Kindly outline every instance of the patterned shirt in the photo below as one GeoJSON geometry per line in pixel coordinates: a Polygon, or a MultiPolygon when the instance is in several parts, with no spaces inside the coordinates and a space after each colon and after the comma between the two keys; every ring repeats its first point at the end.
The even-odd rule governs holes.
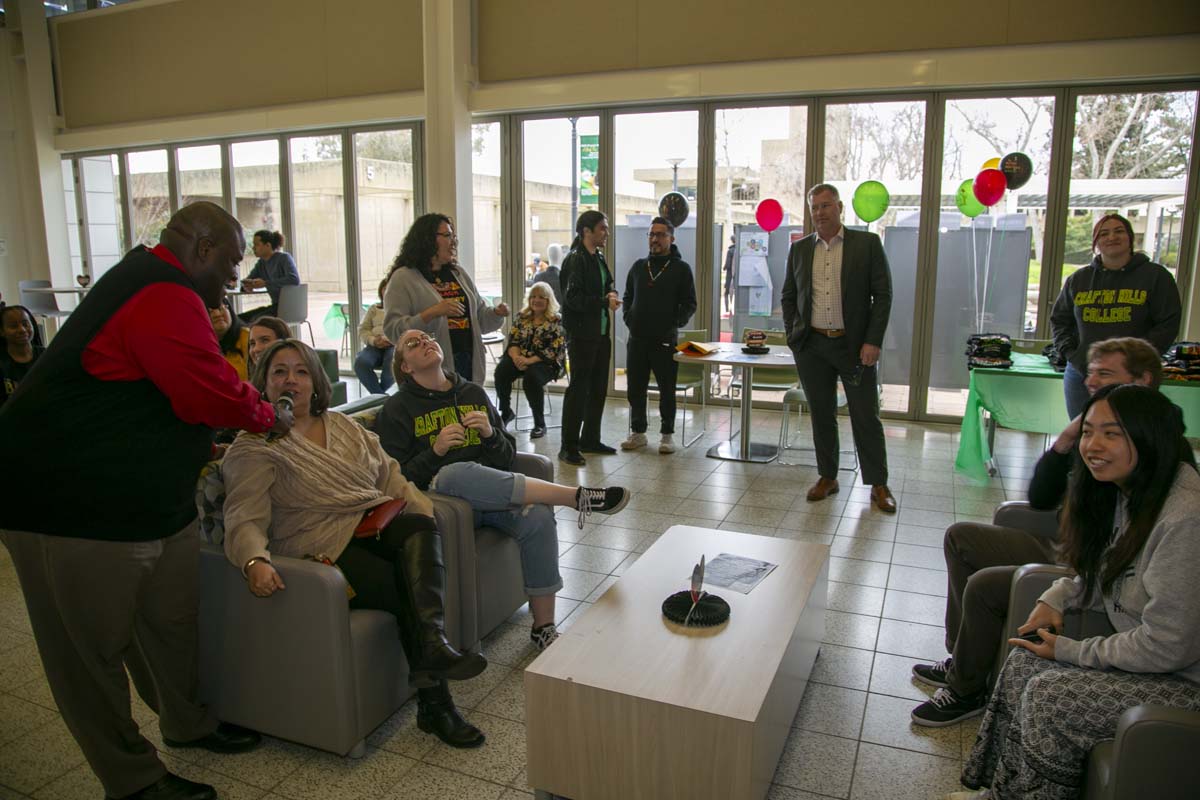
{"type": "Polygon", "coordinates": [[[534,323],[532,314],[519,314],[515,318],[510,330],[508,347],[517,347],[523,355],[539,357],[544,362],[554,367],[557,375],[563,374],[565,355],[565,338],[560,318],[556,316],[545,318],[541,324],[534,323]]]}
{"type": "Polygon", "coordinates": [[[844,323],[841,300],[841,276],[844,234],[844,229],[840,228],[829,242],[825,242],[818,234],[815,238],[812,269],[812,326],[817,328],[839,330],[844,328],[844,323]]]}

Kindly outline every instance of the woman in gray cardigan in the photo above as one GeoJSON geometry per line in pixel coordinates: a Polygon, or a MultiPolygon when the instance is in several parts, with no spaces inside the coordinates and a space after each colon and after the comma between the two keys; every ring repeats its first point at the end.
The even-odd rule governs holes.
{"type": "Polygon", "coordinates": [[[1200,559],[1200,480],[1179,409],[1155,389],[1132,385],[1115,385],[1098,390],[1085,407],[1071,483],[1060,521],[1061,559],[1078,574],[1074,579],[1062,579],[1043,594],[1018,635],[1036,634],[1035,640],[1017,639],[992,694],[973,749],[964,764],[962,783],[983,792],[956,793],[957,797],[996,800],[1062,800],[1079,796],[1089,752],[1096,743],[1113,737],[1123,710],[1146,703],[1200,711],[1200,599],[1195,590],[1195,575],[1200,559]],[[1074,610],[1093,610],[1106,614],[1111,632],[1082,639],[1064,632],[1065,613],[1074,610]]]}
{"type": "Polygon", "coordinates": [[[451,358],[455,371],[467,380],[482,385],[486,375],[482,335],[501,328],[510,311],[504,302],[492,308],[481,298],[470,276],[457,262],[457,241],[452,220],[446,215],[431,212],[418,218],[407,233],[392,265],[383,299],[385,336],[395,343],[407,329],[417,329],[429,333],[451,358]]]}

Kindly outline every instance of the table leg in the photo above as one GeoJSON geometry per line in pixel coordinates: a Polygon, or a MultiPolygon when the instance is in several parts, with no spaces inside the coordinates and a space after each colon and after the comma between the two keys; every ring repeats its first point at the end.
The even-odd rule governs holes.
{"type": "Polygon", "coordinates": [[[777,445],[764,443],[755,443],[751,441],[752,388],[753,374],[753,367],[747,364],[742,367],[743,378],[740,411],[741,431],[736,447],[728,441],[714,445],[707,453],[708,457],[724,460],[745,462],[766,463],[776,459],[779,452],[777,445]]]}

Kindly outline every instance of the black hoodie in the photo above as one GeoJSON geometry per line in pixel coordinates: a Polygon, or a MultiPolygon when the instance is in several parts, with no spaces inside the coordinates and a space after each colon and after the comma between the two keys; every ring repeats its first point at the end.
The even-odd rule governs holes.
{"type": "Polygon", "coordinates": [[[499,413],[482,387],[452,373],[445,373],[452,382],[451,389],[443,391],[429,390],[410,380],[400,381],[398,391],[386,400],[375,422],[374,429],[385,451],[400,463],[404,477],[422,489],[427,489],[434,476],[446,464],[471,461],[502,470],[511,470],[515,457],[515,437],[504,429],[499,413]],[[478,431],[469,428],[467,442],[439,457],[432,448],[442,427],[460,422],[462,414],[478,410],[486,411],[493,430],[492,438],[482,439],[478,431]]]}
{"type": "Polygon", "coordinates": [[[1088,347],[1095,342],[1116,337],[1138,337],[1150,342],[1161,355],[1177,338],[1181,320],[1181,305],[1179,292],[1174,279],[1165,267],[1153,262],[1143,253],[1134,253],[1127,266],[1116,270],[1105,269],[1097,255],[1090,265],[1079,269],[1066,280],[1051,312],[1051,321],[1055,348],[1081,372],[1086,374],[1088,347]]]}
{"type": "Polygon", "coordinates": [[[675,343],[678,329],[684,327],[697,309],[697,303],[693,275],[690,265],[683,261],[676,245],[672,244],[666,256],[649,256],[635,262],[628,274],[622,306],[623,319],[633,338],[675,343]]]}

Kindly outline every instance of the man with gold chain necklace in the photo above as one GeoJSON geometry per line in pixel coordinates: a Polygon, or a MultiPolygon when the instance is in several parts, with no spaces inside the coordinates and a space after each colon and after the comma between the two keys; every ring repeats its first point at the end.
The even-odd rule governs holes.
{"type": "Polygon", "coordinates": [[[676,452],[673,438],[676,409],[675,391],[678,365],[673,359],[679,328],[685,326],[696,310],[697,305],[692,268],[682,259],[674,241],[674,226],[663,217],[654,217],[649,230],[649,255],[635,262],[628,275],[622,306],[623,318],[628,330],[626,369],[628,401],[631,409],[631,435],[621,445],[622,450],[635,450],[646,446],[647,416],[646,407],[649,376],[653,373],[660,397],[661,435],[659,452],[665,454],[676,452]]]}

